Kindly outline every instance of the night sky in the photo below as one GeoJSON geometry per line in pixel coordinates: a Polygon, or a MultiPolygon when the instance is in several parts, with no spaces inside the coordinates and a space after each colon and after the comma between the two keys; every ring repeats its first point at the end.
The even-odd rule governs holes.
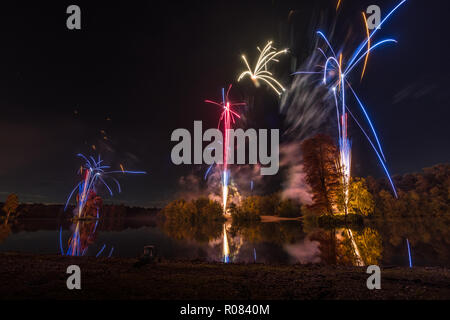
{"type": "MultiPolygon", "coordinates": [[[[192,131],[194,120],[202,120],[205,127],[216,127],[219,111],[204,103],[204,99],[219,99],[221,88],[232,82],[235,86],[234,95],[240,100],[248,89],[256,92],[260,121],[265,124],[277,123],[278,115],[272,110],[276,100],[264,85],[255,91],[249,83],[237,84],[236,80],[243,66],[240,56],[244,53],[253,57],[256,48],[271,38],[279,49],[288,45],[289,31],[286,27],[290,10],[297,10],[294,34],[295,54],[302,56],[308,53],[315,37],[317,17],[323,14],[336,20],[335,42],[352,33],[345,43],[351,48],[359,45],[364,33],[360,12],[372,4],[380,5],[383,14],[397,4],[397,0],[343,1],[341,12],[337,17],[334,10],[337,1],[278,1],[274,0],[242,1],[140,1],[135,4],[123,1],[119,4],[106,2],[64,2],[50,5],[34,2],[2,6],[0,12],[0,202],[11,192],[17,192],[22,202],[63,203],[78,179],[76,172],[82,162],[75,154],[100,155],[113,167],[148,171],[149,175],[121,177],[123,193],[114,197],[114,202],[144,206],[159,206],[173,198],[177,191],[179,178],[195,169],[190,166],[174,166],[170,159],[171,148],[170,135],[175,128],[186,128],[192,131]],[[82,29],[73,31],[66,29],[66,7],[74,3],[81,7],[82,29]]],[[[447,61],[450,2],[436,0],[424,1],[410,0],[380,32],[377,39],[391,36],[399,41],[398,45],[382,48],[371,56],[364,81],[360,84],[358,76],[352,81],[367,105],[382,140],[392,174],[418,171],[422,168],[450,160],[449,136],[450,65],[447,61]]],[[[383,173],[368,145],[355,128],[350,128],[353,140],[353,169],[355,174],[381,177],[383,173]]],[[[289,58],[274,68],[285,84],[290,82],[289,58]]]]}

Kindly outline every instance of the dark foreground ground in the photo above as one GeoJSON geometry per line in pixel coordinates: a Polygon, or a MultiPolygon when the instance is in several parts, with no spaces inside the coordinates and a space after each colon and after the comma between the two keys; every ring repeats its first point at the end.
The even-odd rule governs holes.
{"type": "Polygon", "coordinates": [[[450,299],[450,270],[438,268],[382,268],[381,290],[368,290],[366,286],[368,275],[365,268],[310,265],[283,266],[255,264],[251,265],[237,264],[226,265],[195,262],[164,262],[139,267],[133,266],[138,259],[106,258],[98,259],[86,257],[78,258],[11,253],[0,253],[0,299],[187,299],[192,300],[214,299],[385,299],[450,299]],[[81,290],[68,290],[66,286],[66,269],[71,264],[79,265],[81,269],[81,290]]]}

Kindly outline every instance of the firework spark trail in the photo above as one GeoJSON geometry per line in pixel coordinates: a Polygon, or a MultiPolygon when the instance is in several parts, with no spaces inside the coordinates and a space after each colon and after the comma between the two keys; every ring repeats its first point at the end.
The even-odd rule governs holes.
{"type": "MultiPolygon", "coordinates": [[[[205,100],[205,102],[219,106],[223,109],[218,124],[218,129],[222,125],[224,134],[223,151],[223,165],[222,190],[223,206],[224,214],[226,213],[228,194],[229,177],[228,162],[229,143],[231,124],[235,124],[235,117],[240,118],[239,114],[233,110],[233,107],[241,106],[245,106],[246,104],[242,102],[232,103],[229,99],[229,95],[232,85],[230,84],[226,93],[224,88],[222,88],[222,102],[220,103],[210,100],[205,100]]],[[[207,170],[209,171],[211,167],[207,170]]]]}
{"type": "Polygon", "coordinates": [[[251,68],[244,54],[242,58],[247,68],[247,70],[241,73],[238,78],[238,82],[244,78],[245,76],[249,76],[253,81],[258,88],[259,84],[258,80],[264,81],[266,83],[280,96],[285,89],[278,80],[276,80],[271,72],[267,70],[268,65],[272,62],[279,62],[276,58],[280,55],[288,52],[287,48],[278,52],[276,48],[272,47],[272,41],[269,41],[265,47],[261,50],[257,48],[260,52],[260,54],[254,69],[251,68]]]}
{"type": "MultiPolygon", "coordinates": [[[[371,51],[384,44],[389,43],[396,43],[395,39],[384,39],[371,46],[371,40],[374,35],[380,28],[376,28],[372,33],[367,34],[367,38],[358,48],[354,53],[348,63],[344,65],[342,53],[338,56],[324,33],[318,31],[317,33],[325,42],[328,48],[331,52],[331,55],[327,55],[324,50],[320,50],[326,59],[322,73],[323,75],[322,84],[329,87],[333,95],[336,107],[338,121],[339,144],[340,154],[339,158],[341,171],[343,175],[343,182],[345,202],[345,213],[347,213],[348,195],[348,186],[351,174],[351,144],[348,135],[348,120],[347,112],[348,108],[346,98],[346,88],[349,88],[362,111],[376,141],[376,146],[371,140],[369,136],[360,124],[357,122],[359,127],[367,138],[378,157],[388,178],[395,196],[397,197],[397,192],[386,166],[386,161],[382,147],[375,129],[366,109],[357,95],[351,86],[347,78],[351,71],[364,59],[364,65],[361,80],[364,74],[368,57],[371,51]],[[363,50],[367,44],[367,51],[363,50]]],[[[380,23],[379,27],[386,22],[389,18],[406,0],[403,0],[392,10],[388,14],[380,23]]],[[[294,74],[312,74],[308,71],[306,72],[297,72],[294,74]]],[[[368,21],[365,19],[366,25],[368,21]]],[[[357,121],[353,115],[351,116],[357,121]]]]}
{"type": "MultiPolygon", "coordinates": [[[[105,178],[112,174],[118,173],[139,174],[147,174],[143,171],[128,171],[124,170],[122,165],[122,170],[114,171],[104,171],[110,168],[110,166],[102,165],[103,159],[102,161],[99,155],[96,161],[92,156],[88,158],[81,154],[76,155],[80,157],[86,161],[84,166],[81,166],[79,173],[82,174],[85,170],[85,175],[83,181],[77,184],[70,194],[66,202],[65,209],[66,210],[71,199],[76,190],[79,190],[77,207],[78,211],[77,216],[79,218],[83,217],[83,211],[89,196],[90,192],[95,192],[96,188],[99,183],[106,187],[111,195],[112,197],[113,193],[112,190],[105,180],[105,178]]],[[[117,179],[110,177],[116,184],[119,192],[121,192],[121,188],[117,179]]]]}
{"type": "MultiPolygon", "coordinates": [[[[366,30],[368,51],[370,52],[371,41],[370,40],[370,33],[368,24],[366,16],[364,12],[362,12],[363,20],[364,18],[365,28],[366,30]]],[[[365,58],[364,64],[361,76],[361,82],[364,77],[366,69],[369,56],[369,54],[367,54],[365,58]]]]}

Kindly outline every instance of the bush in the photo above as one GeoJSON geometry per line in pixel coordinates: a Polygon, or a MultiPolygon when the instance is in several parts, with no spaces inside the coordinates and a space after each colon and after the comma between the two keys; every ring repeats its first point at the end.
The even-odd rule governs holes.
{"type": "Polygon", "coordinates": [[[195,240],[201,242],[208,242],[220,236],[222,232],[222,226],[225,219],[223,215],[222,207],[220,203],[211,200],[207,198],[201,198],[191,201],[187,201],[183,199],[170,202],[161,212],[161,216],[165,219],[159,222],[162,223],[164,232],[174,239],[185,240],[195,240]]]}
{"type": "Polygon", "coordinates": [[[165,218],[170,221],[178,221],[191,222],[191,223],[208,221],[213,220],[224,220],[221,204],[216,201],[211,200],[207,198],[200,198],[192,201],[187,201],[183,199],[179,200],[175,200],[171,202],[161,211],[165,218]]]}
{"type": "Polygon", "coordinates": [[[238,207],[232,203],[229,207],[229,211],[231,215],[233,222],[233,224],[238,223],[240,223],[244,221],[249,222],[260,221],[260,218],[259,211],[255,210],[251,207],[246,206],[242,206],[238,207]]]}

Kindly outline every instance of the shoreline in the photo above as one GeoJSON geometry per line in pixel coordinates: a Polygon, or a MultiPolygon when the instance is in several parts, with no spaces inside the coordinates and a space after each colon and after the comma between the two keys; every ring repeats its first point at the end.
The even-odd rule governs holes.
{"type": "Polygon", "coordinates": [[[85,299],[90,300],[107,299],[130,300],[152,299],[161,300],[302,300],[361,300],[410,299],[428,300],[435,299],[450,299],[450,269],[417,267],[412,269],[401,267],[381,267],[381,290],[368,290],[366,284],[368,275],[365,267],[353,267],[322,265],[287,265],[210,263],[197,261],[164,261],[152,264],[136,265],[137,258],[64,257],[57,255],[40,255],[8,252],[0,254],[0,299],[85,299]],[[66,270],[69,265],[80,265],[82,290],[67,290],[66,283],[68,276],[66,270]]]}
{"type": "MultiPolygon", "coordinates": [[[[298,217],[290,218],[276,216],[268,215],[262,215],[261,214],[260,219],[258,222],[266,223],[267,222],[271,222],[290,221],[302,221],[303,216],[298,217]]],[[[232,219],[231,215],[227,215],[223,217],[227,220],[225,221],[232,221],[232,219]]]]}
{"type": "Polygon", "coordinates": [[[302,219],[302,217],[289,218],[276,216],[265,215],[261,215],[260,218],[261,219],[260,222],[270,222],[289,221],[301,221],[302,219]]]}

